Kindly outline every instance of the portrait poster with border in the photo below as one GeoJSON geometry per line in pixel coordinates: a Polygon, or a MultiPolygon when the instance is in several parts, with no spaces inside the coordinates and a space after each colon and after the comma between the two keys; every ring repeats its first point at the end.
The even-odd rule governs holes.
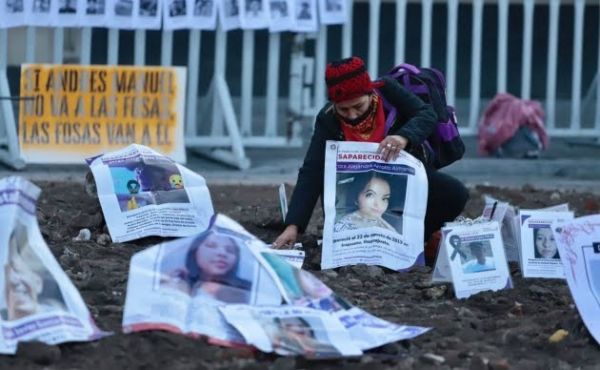
{"type": "Polygon", "coordinates": [[[294,29],[294,25],[295,19],[293,15],[294,8],[295,4],[295,0],[268,0],[269,5],[270,9],[270,23],[269,28],[270,32],[280,32],[292,30],[294,29]]]}
{"type": "Polygon", "coordinates": [[[222,0],[218,2],[218,12],[219,24],[223,31],[228,31],[240,28],[240,0],[222,0]]]}
{"type": "Polygon", "coordinates": [[[345,24],[348,20],[347,8],[349,5],[352,6],[353,2],[348,3],[348,0],[318,0],[319,11],[319,15],[320,23],[324,25],[345,24]]]}
{"type": "Polygon", "coordinates": [[[522,209],[519,213],[520,224],[521,250],[521,269],[524,278],[553,278],[564,279],[564,270],[561,261],[559,251],[557,247],[554,234],[551,228],[552,223],[572,220],[574,216],[572,212],[539,210],[528,210],[522,209]]]}
{"type": "Polygon", "coordinates": [[[54,26],[56,21],[54,16],[58,11],[58,0],[23,0],[25,8],[25,26],[47,27],[54,26]]]}
{"type": "Polygon", "coordinates": [[[588,330],[597,343],[600,344],[600,215],[593,215],[574,219],[570,221],[553,223],[552,227],[561,259],[563,263],[566,279],[574,301],[581,317],[588,330]]]}
{"type": "Polygon", "coordinates": [[[0,29],[24,26],[26,22],[25,9],[26,5],[26,0],[0,0],[0,29]]]}
{"type": "Polygon", "coordinates": [[[295,9],[294,14],[295,18],[294,25],[292,31],[297,32],[305,32],[309,33],[318,31],[318,20],[317,7],[316,0],[295,0],[295,9]]]}
{"type": "Polygon", "coordinates": [[[270,24],[270,8],[269,0],[240,0],[241,7],[240,10],[240,22],[241,28],[251,30],[268,28],[270,24]]]}
{"type": "Polygon", "coordinates": [[[324,196],[325,218],[321,267],[325,269],[358,264],[378,265],[395,270],[404,270],[424,263],[424,222],[427,200],[427,177],[423,163],[403,150],[395,161],[385,162],[377,152],[378,144],[372,143],[327,141],[326,147],[324,196]]]}
{"type": "Polygon", "coordinates": [[[495,291],[513,287],[501,235],[499,223],[495,221],[485,222],[444,227],[442,230],[444,242],[437,258],[442,260],[436,263],[436,270],[439,262],[441,276],[447,279],[448,266],[455,292],[457,298],[466,298],[473,294],[483,291],[490,290],[495,291]]]}
{"type": "Polygon", "coordinates": [[[0,249],[0,262],[2,266],[0,277],[0,354],[15,354],[19,342],[38,341],[51,345],[67,342],[78,342],[95,340],[108,334],[98,329],[78,290],[60,266],[44,240],[39,227],[36,214],[36,203],[41,191],[37,186],[21,177],[12,176],[0,180],[0,225],[0,245],[7,247],[0,249]]]}
{"type": "Polygon", "coordinates": [[[107,25],[107,14],[108,0],[81,0],[83,4],[83,10],[81,16],[81,25],[85,27],[103,27],[107,25]]]}

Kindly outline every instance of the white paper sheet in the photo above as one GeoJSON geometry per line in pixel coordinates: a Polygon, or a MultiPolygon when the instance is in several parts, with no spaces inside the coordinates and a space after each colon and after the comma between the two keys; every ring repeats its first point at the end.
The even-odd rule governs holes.
{"type": "Polygon", "coordinates": [[[427,177],[423,164],[404,150],[396,161],[384,162],[376,151],[378,144],[372,143],[344,142],[328,141],[326,145],[325,184],[324,204],[325,208],[325,222],[323,232],[323,247],[321,265],[322,269],[358,264],[380,265],[395,270],[401,270],[424,264],[423,246],[424,222],[427,200],[427,177]]]}
{"type": "Polygon", "coordinates": [[[40,341],[50,344],[78,341],[90,341],[107,334],[97,328],[91,315],[79,293],[60,266],[47,246],[41,234],[36,217],[36,202],[41,190],[37,186],[20,177],[9,177],[0,180],[0,246],[0,260],[3,266],[0,275],[0,350],[1,354],[14,354],[20,341],[40,341]]]}
{"type": "MultiPolygon", "coordinates": [[[[347,0],[319,0],[318,4],[319,6],[319,15],[320,23],[324,25],[343,24],[347,22],[347,8],[348,4],[347,0]]],[[[350,4],[354,4],[351,1],[350,4]]]]}
{"type": "Polygon", "coordinates": [[[25,0],[0,0],[0,28],[4,28],[17,27],[21,26],[25,24],[25,7],[26,5],[25,0]]]}
{"type": "Polygon", "coordinates": [[[284,31],[293,30],[294,26],[295,18],[293,13],[295,4],[295,0],[268,0],[270,8],[270,23],[269,30],[272,32],[280,32],[284,31]]]}
{"type": "Polygon", "coordinates": [[[84,9],[81,16],[81,22],[83,26],[88,27],[103,27],[107,25],[107,4],[108,0],[81,0],[84,4],[84,9]]]}
{"type": "Polygon", "coordinates": [[[318,28],[317,7],[316,0],[295,0],[295,14],[294,12],[295,19],[293,29],[293,31],[298,32],[317,32],[318,28]]]}
{"type": "Polygon", "coordinates": [[[23,0],[25,7],[25,24],[28,26],[54,26],[54,19],[53,15],[57,14],[58,2],[60,0],[23,0]]]}
{"type": "Polygon", "coordinates": [[[270,23],[269,0],[239,0],[241,5],[240,12],[240,22],[242,29],[259,29],[268,28],[270,23]]]}
{"type": "Polygon", "coordinates": [[[204,178],[149,148],[141,145],[133,144],[123,149],[88,160],[96,183],[99,199],[112,240],[116,242],[128,241],[152,235],[178,237],[189,236],[203,231],[208,227],[210,219],[214,213],[209,191],[204,178]]]}
{"type": "Polygon", "coordinates": [[[240,27],[240,10],[239,8],[240,0],[222,0],[218,2],[218,14],[220,25],[223,31],[227,31],[235,29],[240,27]]]}
{"type": "Polygon", "coordinates": [[[600,344],[600,214],[578,218],[562,223],[557,222],[552,225],[559,252],[564,268],[566,279],[577,308],[587,328],[598,344],[600,344]]]}

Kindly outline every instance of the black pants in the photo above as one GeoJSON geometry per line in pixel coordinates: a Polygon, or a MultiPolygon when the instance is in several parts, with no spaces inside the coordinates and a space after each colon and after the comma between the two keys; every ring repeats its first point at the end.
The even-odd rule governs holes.
{"type": "Polygon", "coordinates": [[[454,220],[463,210],[469,198],[469,193],[467,188],[458,180],[453,177],[438,171],[431,169],[427,169],[428,181],[428,199],[425,220],[425,242],[427,242],[432,233],[439,229],[447,222],[454,220]]]}

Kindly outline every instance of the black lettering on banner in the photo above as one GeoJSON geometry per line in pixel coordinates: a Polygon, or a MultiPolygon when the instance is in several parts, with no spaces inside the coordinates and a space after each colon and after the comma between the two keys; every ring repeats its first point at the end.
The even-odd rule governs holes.
{"type": "Polygon", "coordinates": [[[26,122],[22,123],[21,131],[24,144],[48,144],[49,140],[49,122],[37,122],[37,121],[30,124],[30,125],[26,122]]]}
{"type": "Polygon", "coordinates": [[[599,254],[600,254],[600,242],[594,242],[592,243],[593,245],[593,249],[594,253],[599,254]]]}
{"type": "Polygon", "coordinates": [[[35,116],[39,117],[43,116],[44,112],[44,106],[45,100],[43,95],[36,95],[32,97],[25,96],[23,100],[24,108],[24,116],[31,116],[35,115],[35,116]]]}
{"type": "Polygon", "coordinates": [[[130,144],[135,142],[135,125],[131,123],[116,123],[107,123],[106,127],[108,140],[110,145],[117,144],[130,144]]]}

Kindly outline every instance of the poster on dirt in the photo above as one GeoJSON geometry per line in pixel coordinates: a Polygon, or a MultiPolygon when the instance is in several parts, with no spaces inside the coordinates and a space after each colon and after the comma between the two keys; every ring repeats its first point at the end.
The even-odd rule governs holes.
{"type": "Polygon", "coordinates": [[[599,345],[600,343],[600,215],[592,215],[560,223],[558,222],[552,225],[560,257],[563,263],[566,280],[580,315],[588,330],[599,345]]]}
{"type": "Polygon", "coordinates": [[[88,341],[96,339],[104,335],[96,326],[90,313],[78,291],[61,268],[46,244],[40,231],[36,216],[36,202],[41,190],[35,185],[20,177],[10,177],[0,180],[0,246],[0,259],[2,266],[0,273],[0,354],[15,354],[19,342],[36,341],[52,344],[75,341],[88,341]]]}
{"type": "Polygon", "coordinates": [[[289,263],[275,251],[271,249],[253,249],[254,254],[275,282],[285,302],[296,307],[306,307],[328,312],[335,316],[349,332],[352,341],[362,350],[368,350],[391,342],[410,339],[427,332],[429,328],[395,324],[376,317],[359,308],[352,305],[334,292],[311,272],[302,269],[289,263]]]}
{"type": "Polygon", "coordinates": [[[245,343],[244,339],[235,328],[227,323],[218,309],[220,306],[234,304],[261,305],[280,305],[281,296],[271,277],[260,265],[249,248],[254,244],[263,244],[244,231],[230,227],[232,221],[219,214],[207,230],[191,237],[178,239],[149,248],[134,255],[131,261],[123,321],[124,330],[128,332],[147,330],[165,330],[188,335],[204,335],[222,344],[245,343]]]}
{"type": "Polygon", "coordinates": [[[553,222],[565,222],[573,219],[573,213],[568,211],[528,210],[520,210],[519,215],[520,220],[521,252],[521,269],[524,278],[553,278],[564,279],[564,270],[551,226],[553,222]]]}
{"type": "Polygon", "coordinates": [[[325,218],[323,233],[323,248],[321,266],[325,269],[348,265],[361,264],[379,265],[395,270],[401,270],[424,264],[423,247],[424,222],[427,200],[427,178],[423,164],[404,150],[395,161],[385,162],[377,152],[378,144],[370,143],[328,141],[326,145],[325,182],[324,200],[325,218]]]}
{"type": "Polygon", "coordinates": [[[177,237],[185,237],[204,231],[209,225],[210,220],[214,213],[209,190],[203,177],[178,164],[174,161],[145,146],[133,144],[124,149],[88,159],[88,163],[93,174],[100,203],[109,232],[113,241],[122,242],[133,240],[148,236],[177,237]]]}
{"type": "Polygon", "coordinates": [[[183,122],[185,82],[185,69],[180,67],[95,66],[34,64],[24,64],[21,71],[21,96],[19,114],[19,141],[22,155],[28,163],[81,163],[88,157],[123,148],[133,143],[147,145],[179,162],[185,162],[185,152],[183,138],[183,122]]]}
{"type": "Polygon", "coordinates": [[[256,307],[240,305],[222,306],[220,309],[229,323],[235,327],[244,337],[247,343],[252,345],[264,352],[274,352],[281,355],[299,355],[311,359],[327,359],[362,355],[362,351],[351,339],[349,332],[336,317],[327,312],[310,308],[290,306],[256,307]]]}
{"type": "Polygon", "coordinates": [[[499,223],[495,220],[470,224],[459,225],[455,224],[442,228],[443,239],[434,270],[433,281],[447,281],[450,275],[457,298],[465,298],[482,291],[491,290],[495,291],[513,287],[501,235],[499,223]]]}
{"type": "Polygon", "coordinates": [[[25,0],[0,0],[0,29],[23,26],[25,23],[25,0]]]}

